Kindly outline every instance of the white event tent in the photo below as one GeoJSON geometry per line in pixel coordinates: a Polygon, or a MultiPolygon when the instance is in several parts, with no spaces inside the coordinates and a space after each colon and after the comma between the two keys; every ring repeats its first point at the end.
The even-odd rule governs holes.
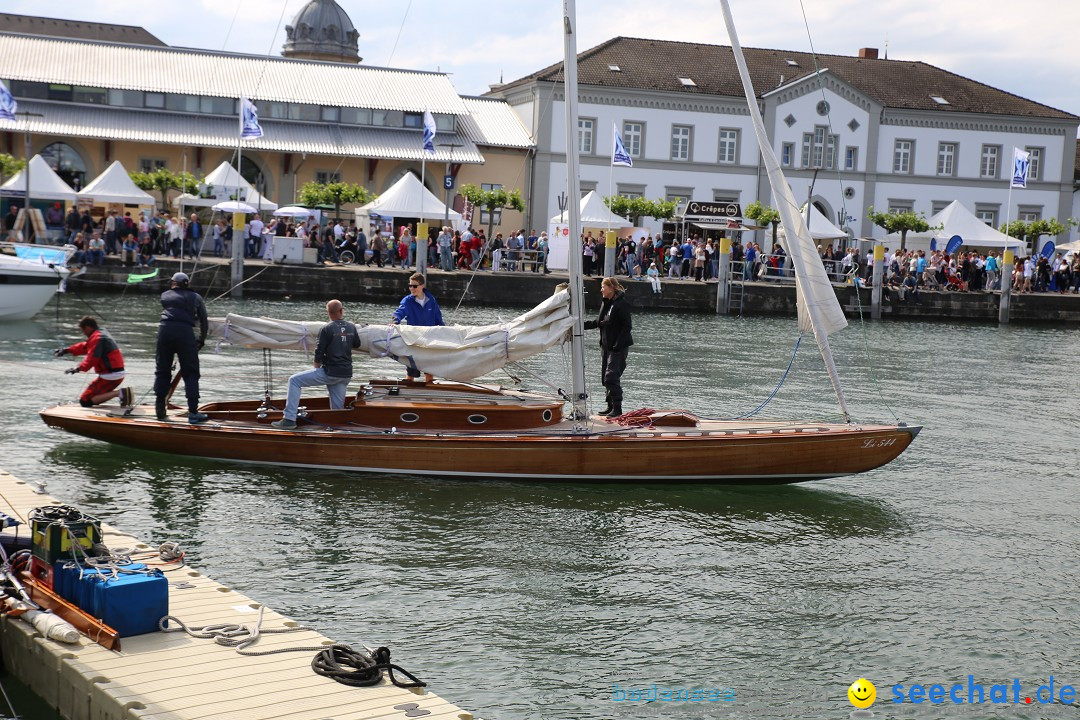
{"type": "MultiPolygon", "coordinates": [[[[583,231],[587,228],[600,229],[620,229],[633,227],[632,223],[626,219],[610,211],[603,202],[602,197],[595,191],[590,191],[580,200],[581,226],[583,231]]],[[[568,219],[566,213],[562,213],[551,218],[548,222],[553,225],[567,224],[568,219]]]]}
{"type": "MultiPolygon", "coordinates": [[[[35,155],[29,162],[31,199],[61,200],[75,202],[78,194],[60,178],[40,155],[35,155]]],[[[23,195],[26,190],[26,173],[24,169],[13,176],[0,187],[0,194],[7,195],[23,195]]]]}
{"type": "Polygon", "coordinates": [[[80,199],[89,199],[97,203],[116,203],[132,205],[154,205],[156,201],[153,197],[136,186],[123,166],[119,161],[114,161],[111,165],[77,194],[80,199]]]}
{"type": "Polygon", "coordinates": [[[375,215],[390,217],[417,218],[434,222],[441,222],[445,216],[455,223],[462,219],[460,214],[451,209],[447,212],[447,206],[425,187],[413,173],[408,172],[375,200],[355,210],[358,227],[368,227],[368,217],[375,215]]]}
{"type": "MultiPolygon", "coordinates": [[[[848,235],[845,231],[835,225],[814,205],[803,205],[802,214],[814,241],[825,240],[848,239],[848,235]]],[[[784,236],[784,230],[782,222],[778,229],[778,236],[784,236]]]]}
{"type": "MultiPolygon", "coordinates": [[[[984,223],[959,201],[954,201],[927,220],[931,228],[939,227],[924,233],[908,233],[906,240],[906,248],[929,250],[931,240],[935,240],[937,249],[944,249],[947,242],[954,236],[960,236],[963,241],[962,248],[1003,249],[1009,247],[1022,250],[1025,246],[1024,241],[1009,236],[984,223]]],[[[886,244],[894,243],[899,247],[901,233],[891,233],[885,237],[886,244]]]]}
{"type": "Polygon", "coordinates": [[[185,206],[192,207],[211,207],[236,195],[235,199],[262,211],[273,211],[278,209],[278,205],[261,196],[237,171],[227,160],[206,176],[204,183],[208,186],[213,186],[212,197],[205,198],[189,193],[182,194],[174,200],[174,204],[181,208],[185,206]]]}

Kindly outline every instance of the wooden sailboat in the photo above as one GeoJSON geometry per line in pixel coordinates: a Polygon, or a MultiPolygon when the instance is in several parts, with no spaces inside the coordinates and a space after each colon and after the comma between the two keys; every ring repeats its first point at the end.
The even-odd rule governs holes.
{"type": "MultiPolygon", "coordinates": [[[[159,452],[262,464],[371,472],[552,481],[779,484],[861,473],[892,461],[909,446],[921,428],[904,425],[703,419],[685,411],[632,413],[614,420],[588,415],[584,368],[583,290],[580,253],[571,253],[569,288],[510,324],[480,328],[367,328],[365,349],[451,380],[429,383],[377,379],[365,384],[343,410],[331,410],[326,398],[309,401],[297,430],[274,430],[269,423],[281,417],[284,399],[208,403],[201,408],[211,419],[201,426],[155,418],[153,408],[85,408],[66,404],[41,411],[48,426],[99,440],[159,452]],[[469,380],[517,356],[539,351],[570,336],[573,383],[570,393],[549,396],[475,384],[469,380]],[[448,358],[446,348],[453,339],[472,360],[463,364],[448,358]],[[481,369],[470,377],[463,368],[481,369]]],[[[849,417],[827,337],[847,324],[768,143],[725,2],[729,30],[770,177],[786,226],[797,230],[787,249],[796,271],[801,328],[815,334],[846,421],[849,417]]],[[[311,347],[309,324],[230,317],[217,325],[218,336],[250,348],[311,347]]],[[[579,197],[578,159],[573,134],[577,118],[576,29],[574,0],[564,0],[568,196],[579,197]]],[[[579,204],[569,203],[570,237],[580,237],[579,204]]]]}

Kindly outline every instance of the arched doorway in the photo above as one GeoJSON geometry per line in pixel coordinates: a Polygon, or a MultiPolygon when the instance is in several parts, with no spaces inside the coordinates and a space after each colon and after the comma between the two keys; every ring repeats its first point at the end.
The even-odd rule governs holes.
{"type": "Polygon", "coordinates": [[[41,150],[39,154],[49,165],[68,185],[77,190],[84,188],[87,180],[87,167],[80,153],[71,146],[63,142],[54,142],[41,150]]]}

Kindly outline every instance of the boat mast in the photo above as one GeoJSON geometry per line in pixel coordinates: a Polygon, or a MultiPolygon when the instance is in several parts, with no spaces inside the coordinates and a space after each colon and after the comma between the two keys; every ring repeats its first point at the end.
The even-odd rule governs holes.
{"type": "Polygon", "coordinates": [[[571,305],[574,321],[571,340],[572,392],[571,400],[576,431],[579,423],[587,420],[584,351],[584,299],[582,269],[580,203],[579,152],[577,140],[578,106],[578,92],[575,30],[576,26],[575,0],[564,0],[564,93],[566,140],[566,162],[567,174],[569,251],[568,266],[571,305]]]}
{"type": "Polygon", "coordinates": [[[845,421],[851,421],[828,339],[829,333],[847,326],[832,286],[816,253],[808,250],[814,246],[790,188],[777,160],[763,123],[755,94],[735,27],[728,0],[721,0],[725,23],[751,115],[758,143],[776,204],[787,232],[785,246],[795,269],[797,296],[800,306],[800,320],[804,312],[819,348],[845,421]]]}

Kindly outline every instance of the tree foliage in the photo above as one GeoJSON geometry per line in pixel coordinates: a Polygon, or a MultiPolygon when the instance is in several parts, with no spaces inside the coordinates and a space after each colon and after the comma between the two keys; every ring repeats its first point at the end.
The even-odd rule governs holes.
{"type": "Polygon", "coordinates": [[[519,189],[508,191],[502,188],[486,190],[472,184],[466,184],[461,187],[460,194],[474,205],[481,208],[489,214],[488,237],[492,235],[494,224],[494,218],[497,211],[504,209],[512,209],[524,213],[525,205],[519,189]]]}
{"type": "Polygon", "coordinates": [[[23,169],[26,164],[25,160],[16,158],[10,154],[4,153],[0,153],[0,184],[23,169]]]}
{"type": "Polygon", "coordinates": [[[1077,224],[1076,218],[1068,218],[1063,224],[1055,218],[1030,221],[1015,220],[1000,227],[1000,231],[1012,237],[1022,240],[1031,245],[1030,250],[1035,251],[1039,236],[1047,235],[1056,236],[1065,233],[1070,226],[1077,224]]]}
{"type": "Polygon", "coordinates": [[[339,182],[321,183],[311,181],[302,185],[298,193],[299,202],[304,206],[313,207],[321,205],[334,206],[336,219],[340,219],[340,210],[343,205],[352,204],[364,205],[377,197],[360,184],[339,182]]]}
{"type": "Polygon", "coordinates": [[[744,217],[753,221],[760,226],[771,226],[772,232],[772,241],[775,246],[777,239],[778,227],[781,219],[779,211],[771,206],[765,205],[756,200],[746,207],[743,212],[744,217]]]}
{"type": "Polygon", "coordinates": [[[176,190],[186,193],[198,193],[198,186],[203,182],[190,172],[174,173],[167,168],[162,167],[156,169],[149,173],[136,171],[128,173],[135,185],[140,189],[146,192],[156,191],[160,194],[162,207],[167,204],[167,193],[172,190],[176,190]]]}
{"type": "Polygon", "coordinates": [[[651,200],[641,197],[628,198],[620,195],[603,198],[603,201],[612,213],[626,218],[636,227],[640,225],[641,218],[650,217],[660,220],[669,219],[673,217],[677,208],[677,203],[673,201],[651,200]]]}
{"type": "MultiPolygon", "coordinates": [[[[912,211],[898,212],[878,212],[870,205],[867,217],[876,225],[883,228],[889,233],[899,232],[901,236],[900,251],[906,250],[906,235],[912,231],[917,233],[926,232],[932,229],[922,213],[918,214],[912,211]]],[[[940,229],[939,225],[933,229],[940,229]]]]}

